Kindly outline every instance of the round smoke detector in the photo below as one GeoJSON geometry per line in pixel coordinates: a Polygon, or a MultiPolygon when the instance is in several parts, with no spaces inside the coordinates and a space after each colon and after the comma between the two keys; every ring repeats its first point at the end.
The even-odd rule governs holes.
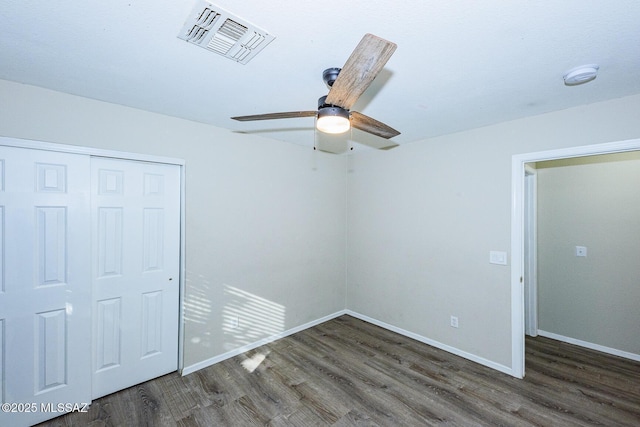
{"type": "Polygon", "coordinates": [[[566,72],[563,77],[565,85],[569,86],[573,86],[583,84],[591,81],[595,79],[599,70],[599,66],[595,64],[589,64],[576,67],[566,72]]]}

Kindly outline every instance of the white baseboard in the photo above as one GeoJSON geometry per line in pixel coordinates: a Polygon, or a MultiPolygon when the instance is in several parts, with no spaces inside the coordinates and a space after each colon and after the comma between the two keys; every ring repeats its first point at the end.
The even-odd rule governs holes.
{"type": "Polygon", "coordinates": [[[388,330],[440,349],[504,373],[514,376],[511,368],[491,361],[461,350],[392,325],[350,310],[342,310],[332,314],[260,340],[235,349],[214,357],[183,368],[181,372],[183,376],[215,364],[261,346],[317,325],[346,314],[388,330]]]}
{"type": "Polygon", "coordinates": [[[514,376],[512,368],[483,358],[478,356],[428,338],[372,318],[350,310],[346,310],[346,314],[359,319],[399,334],[440,349],[469,360],[507,374],[514,376]]]}
{"type": "Polygon", "coordinates": [[[180,375],[184,376],[199,370],[233,357],[274,341],[304,330],[348,313],[345,309],[334,313],[304,324],[271,336],[264,338],[253,343],[248,344],[225,353],[183,368],[180,375]]]}
{"type": "Polygon", "coordinates": [[[541,330],[538,330],[538,335],[567,343],[576,345],[594,350],[613,355],[629,359],[636,361],[640,361],[640,354],[637,354],[600,345],[572,338],[541,330]]]}

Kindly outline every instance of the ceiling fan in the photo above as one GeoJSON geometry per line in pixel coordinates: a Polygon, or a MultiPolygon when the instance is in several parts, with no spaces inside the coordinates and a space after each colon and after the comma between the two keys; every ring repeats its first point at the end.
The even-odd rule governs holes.
{"type": "Polygon", "coordinates": [[[328,133],[344,133],[352,127],[386,139],[399,135],[398,131],[383,123],[356,111],[350,111],[351,108],[376,77],[396,49],[397,45],[393,43],[371,34],[366,34],[359,43],[342,68],[328,68],[323,73],[323,80],[329,88],[329,94],[318,99],[318,110],[272,113],[231,117],[232,119],[240,121],[249,121],[309,117],[317,117],[316,128],[320,131],[328,133]]]}

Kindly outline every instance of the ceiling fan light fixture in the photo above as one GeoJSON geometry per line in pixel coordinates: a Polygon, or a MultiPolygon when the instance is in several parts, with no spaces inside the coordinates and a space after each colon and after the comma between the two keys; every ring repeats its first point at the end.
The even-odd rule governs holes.
{"type": "Polygon", "coordinates": [[[330,88],[328,94],[319,98],[317,110],[259,114],[231,117],[232,120],[245,121],[283,119],[305,117],[315,117],[317,130],[324,133],[335,134],[344,133],[353,128],[386,139],[399,135],[398,131],[381,122],[356,111],[350,111],[358,99],[371,84],[396,49],[396,44],[371,34],[366,33],[347,60],[343,68],[334,68],[326,69],[323,73],[323,80],[330,88]]]}
{"type": "Polygon", "coordinates": [[[347,131],[351,128],[349,117],[349,112],[342,108],[333,106],[330,106],[319,109],[316,123],[316,127],[319,131],[332,134],[339,134],[347,131]]]}

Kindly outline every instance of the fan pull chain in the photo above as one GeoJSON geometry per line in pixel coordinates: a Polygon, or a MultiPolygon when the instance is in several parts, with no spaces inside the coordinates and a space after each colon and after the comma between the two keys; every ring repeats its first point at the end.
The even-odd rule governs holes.
{"type": "Polygon", "coordinates": [[[353,127],[350,127],[349,132],[350,132],[350,136],[348,141],[348,145],[349,151],[353,151],[354,147],[353,146],[353,127]]]}
{"type": "Polygon", "coordinates": [[[314,121],[314,125],[313,136],[314,137],[313,146],[314,151],[316,151],[317,137],[317,115],[314,121]]]}

